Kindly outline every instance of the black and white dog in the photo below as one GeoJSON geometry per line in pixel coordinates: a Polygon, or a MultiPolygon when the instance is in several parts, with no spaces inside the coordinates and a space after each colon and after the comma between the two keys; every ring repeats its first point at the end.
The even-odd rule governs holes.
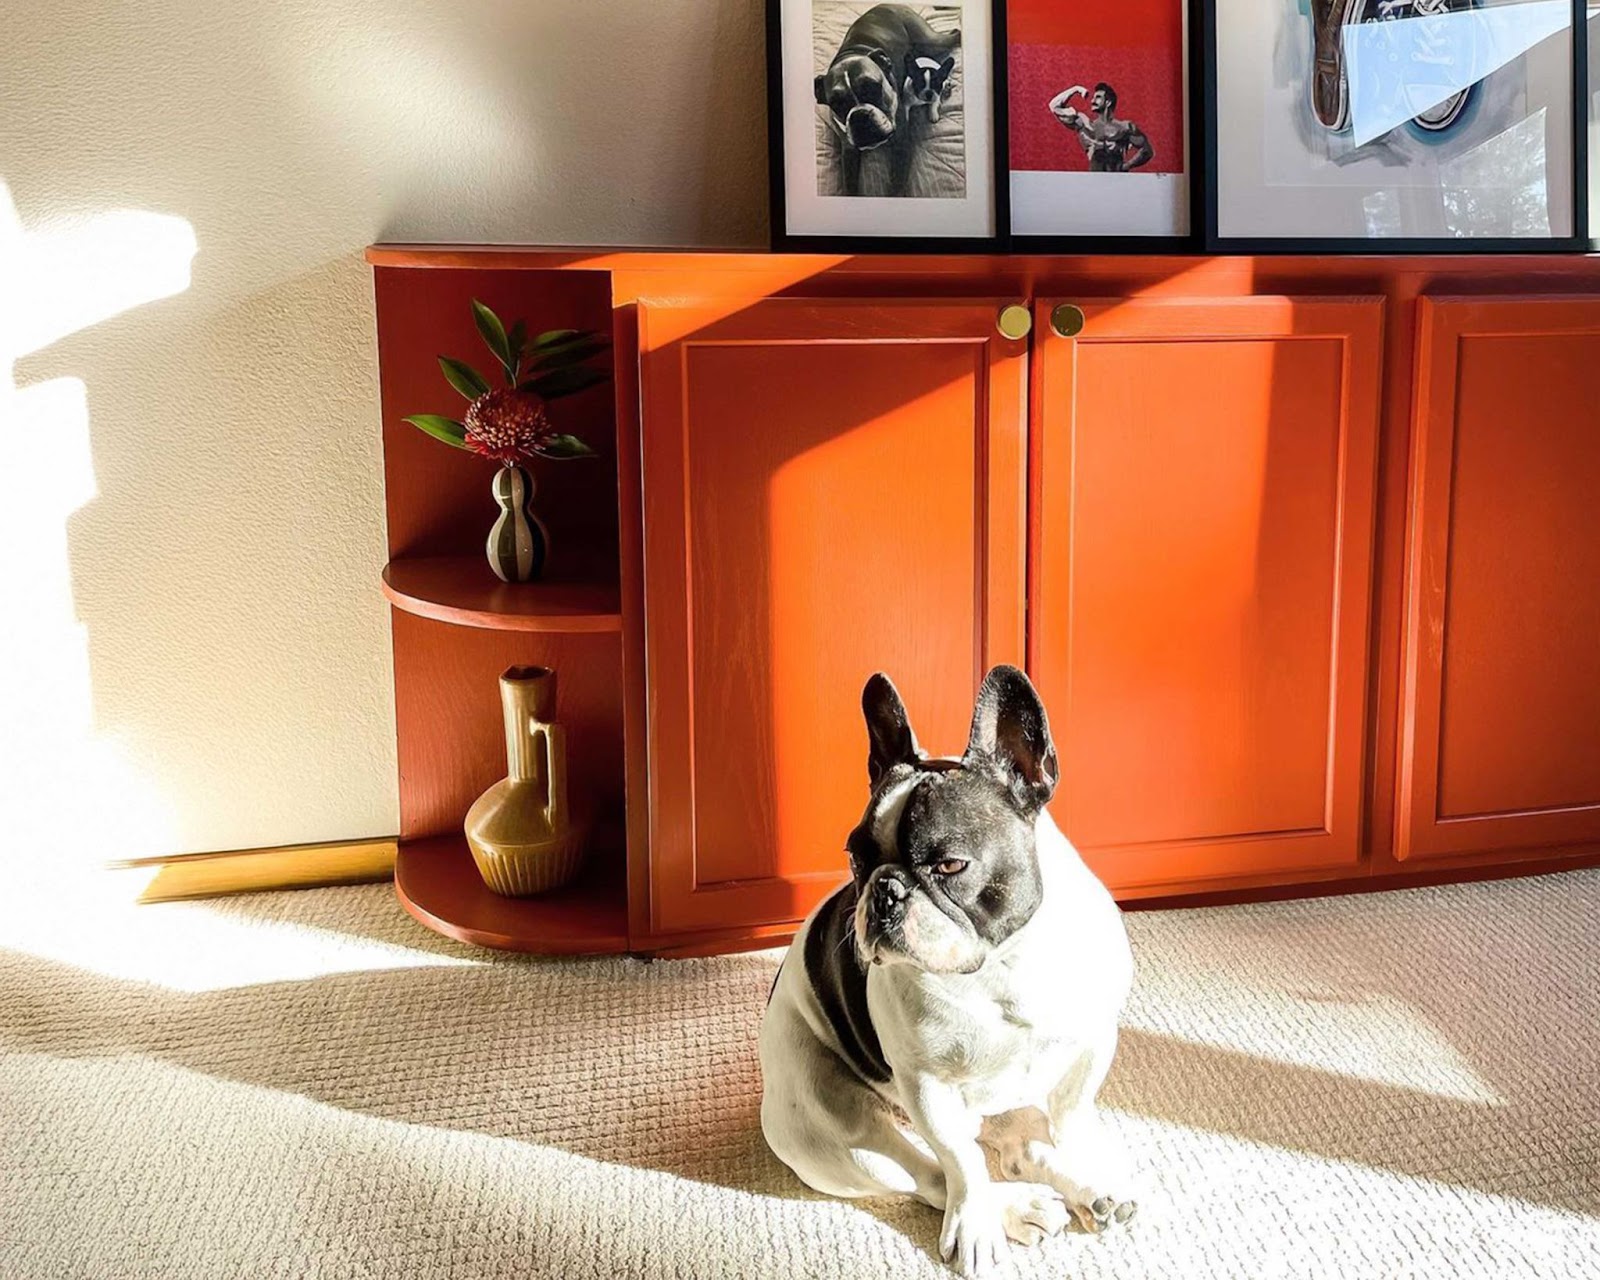
{"type": "Polygon", "coordinates": [[[827,70],[814,77],[815,102],[826,109],[826,118],[841,140],[842,189],[846,196],[861,195],[861,162],[863,153],[888,145],[891,157],[888,195],[906,195],[913,150],[907,122],[913,101],[929,105],[932,119],[938,120],[938,106],[955,63],[954,49],[960,44],[960,31],[939,34],[916,10],[902,4],[877,4],[860,15],[850,27],[827,70]]]}
{"type": "Polygon", "coordinates": [[[1134,1211],[1121,1155],[1101,1129],[1094,1103],[1115,1051],[1119,1014],[1132,984],[1132,960],[1120,910],[1044,810],[1058,780],[1057,758],[1042,702],[1023,671],[999,665],[982,682],[964,756],[931,760],[919,749],[904,706],[888,677],[874,674],[862,694],[869,739],[870,802],[847,844],[853,879],[821,904],[801,927],[781,968],[760,1031],[763,1131],[774,1153],[810,1187],[846,1198],[906,1192],[943,1211],[940,1253],[972,1275],[999,1264],[1008,1238],[1029,1245],[1065,1227],[1070,1209],[1090,1231],[1128,1220],[1134,1211]],[[995,1153],[1003,1180],[992,1181],[983,1147],[995,1153]]]}

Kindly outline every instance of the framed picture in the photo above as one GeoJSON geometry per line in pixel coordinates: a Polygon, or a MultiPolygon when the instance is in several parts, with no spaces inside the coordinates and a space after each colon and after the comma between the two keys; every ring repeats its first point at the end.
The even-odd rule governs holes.
{"type": "Polygon", "coordinates": [[[1578,167],[1587,115],[1579,103],[1579,86],[1586,77],[1580,24],[1584,0],[1202,0],[1206,69],[1206,246],[1214,250],[1420,252],[1571,250],[1582,246],[1587,178],[1578,167]]]}
{"type": "Polygon", "coordinates": [[[1585,74],[1580,96],[1587,101],[1587,133],[1583,168],[1587,168],[1586,229],[1590,250],[1600,249],[1600,0],[1586,0],[1587,19],[1584,25],[1586,51],[1583,60],[1585,74]]]}
{"type": "Polygon", "coordinates": [[[1004,0],[1010,229],[1017,246],[1049,251],[1052,240],[1095,236],[1094,251],[1121,248],[1149,251],[1186,245],[1191,228],[1186,72],[1187,0],[1120,0],[1104,4],[1065,4],[1060,0],[1004,0]]]}
{"type": "Polygon", "coordinates": [[[992,0],[937,0],[927,3],[874,3],[870,0],[768,0],[769,131],[774,249],[867,251],[980,249],[994,246],[999,227],[995,180],[995,37],[992,0]]]}

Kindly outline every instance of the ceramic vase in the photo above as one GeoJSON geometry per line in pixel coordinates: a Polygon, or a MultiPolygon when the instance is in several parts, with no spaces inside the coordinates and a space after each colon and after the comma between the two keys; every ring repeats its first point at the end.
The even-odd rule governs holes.
{"type": "Polygon", "coordinates": [[[507,751],[507,776],[484,792],[469,810],[463,826],[474,860],[487,886],[496,893],[516,897],[546,892],[569,882],[580,870],[584,849],[583,834],[568,807],[564,729],[555,722],[556,672],[544,667],[513,667],[501,674],[500,685],[507,751]]]}
{"type": "Polygon", "coordinates": [[[488,536],[486,549],[489,563],[494,573],[505,582],[527,582],[539,580],[543,572],[548,552],[548,532],[530,507],[536,489],[533,476],[525,467],[505,464],[494,476],[492,491],[502,510],[488,536]]]}

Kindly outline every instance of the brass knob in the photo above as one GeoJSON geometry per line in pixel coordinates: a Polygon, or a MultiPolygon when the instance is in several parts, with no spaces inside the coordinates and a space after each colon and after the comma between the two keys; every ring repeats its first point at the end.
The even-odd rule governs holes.
{"type": "Polygon", "coordinates": [[[1051,328],[1060,337],[1072,337],[1081,332],[1085,324],[1085,315],[1081,308],[1073,304],[1063,303],[1053,309],[1051,315],[1051,328]]]}
{"type": "Polygon", "coordinates": [[[997,329],[1003,337],[1013,340],[1019,340],[1028,336],[1032,327],[1032,315],[1028,306],[1018,303],[1005,305],[1000,311],[997,320],[997,329]]]}

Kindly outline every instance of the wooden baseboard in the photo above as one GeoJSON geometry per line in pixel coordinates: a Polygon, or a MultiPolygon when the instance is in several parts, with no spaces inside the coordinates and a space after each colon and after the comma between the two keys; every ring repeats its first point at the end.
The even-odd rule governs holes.
{"type": "Polygon", "coordinates": [[[107,865],[114,870],[151,873],[136,897],[138,902],[156,902],[258,891],[372,882],[391,878],[398,846],[394,837],[352,842],[337,842],[114,861],[107,865]]]}

